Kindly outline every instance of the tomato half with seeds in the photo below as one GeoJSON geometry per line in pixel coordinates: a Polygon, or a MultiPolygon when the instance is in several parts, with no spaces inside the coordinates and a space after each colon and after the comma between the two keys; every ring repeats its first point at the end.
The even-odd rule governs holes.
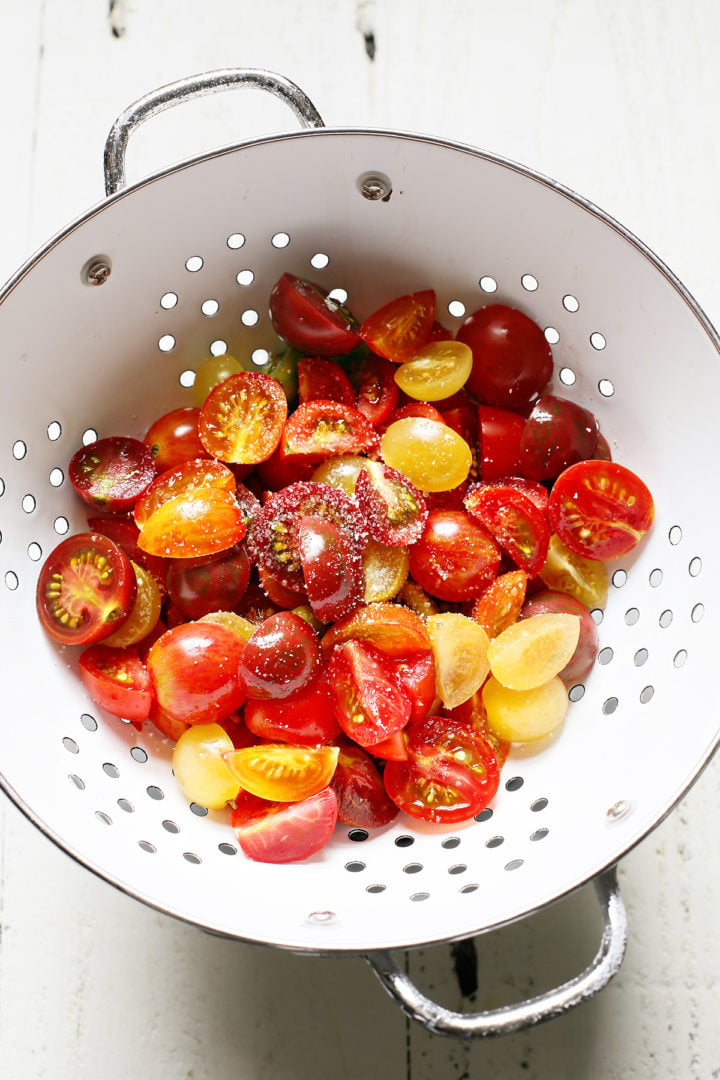
{"type": "Polygon", "coordinates": [[[231,492],[207,486],[170,499],[158,507],[142,525],[138,539],[139,546],[149,554],[170,558],[192,558],[210,555],[226,550],[243,539],[245,532],[245,522],[236,500],[231,492]]]}
{"type": "Polygon", "coordinates": [[[378,435],[372,425],[358,409],[336,401],[316,400],[299,405],[287,420],[282,437],[283,452],[287,455],[295,455],[312,458],[317,462],[332,456],[359,454],[377,450],[379,443],[378,435]]]}
{"type": "Polygon", "coordinates": [[[243,372],[228,377],[211,391],[201,409],[198,429],[202,444],[212,456],[224,462],[254,465],[267,459],[278,445],[287,415],[287,399],[279,381],[261,372],[243,372]]]}
{"type": "Polygon", "coordinates": [[[119,546],[132,561],[141,566],[153,575],[163,599],[166,595],[165,576],[168,563],[166,559],[146,553],[138,546],[139,529],[135,523],[127,519],[96,516],[98,517],[88,517],[87,522],[91,532],[105,535],[119,546]]]}
{"type": "Polygon", "coordinates": [[[456,334],[456,339],[468,345],[473,352],[473,367],[466,386],[482,403],[523,412],[534,403],[551,378],[553,367],[552,352],[541,328],[529,316],[517,309],[501,304],[492,304],[479,309],[466,318],[456,334]]]}
{"type": "Polygon", "coordinates": [[[370,354],[363,359],[358,368],[351,370],[350,377],[354,384],[357,396],[356,407],[374,427],[380,427],[386,422],[397,405],[399,396],[399,389],[394,379],[395,365],[383,357],[370,354]]]}
{"type": "Polygon", "coordinates": [[[332,400],[354,408],[356,404],[355,392],[346,372],[334,360],[318,357],[300,357],[297,362],[298,384],[298,395],[300,404],[315,400],[332,400]]]}
{"type": "Polygon", "coordinates": [[[305,745],[317,745],[332,742],[340,733],[340,727],[333,712],[329,686],[324,670],[303,692],[288,699],[277,700],[263,699],[248,699],[244,708],[244,717],[246,726],[254,735],[274,742],[280,741],[305,745]]]}
{"type": "Polygon", "coordinates": [[[203,488],[212,487],[222,491],[232,492],[236,491],[236,481],[233,473],[226,465],[209,458],[194,458],[159,474],[136,502],[133,511],[134,522],[140,527],[150,518],[151,514],[166,502],[181,495],[188,494],[203,488]]]}
{"type": "Polygon", "coordinates": [[[156,466],[150,449],[140,440],[123,436],[113,436],[94,441],[76,451],[70,460],[68,468],[68,476],[75,491],[83,501],[97,509],[110,513],[126,513],[154,480],[156,473],[156,466]]]}
{"type": "Polygon", "coordinates": [[[328,787],[300,802],[278,803],[262,799],[247,792],[241,792],[235,801],[235,809],[231,812],[230,821],[240,848],[247,857],[255,861],[278,864],[305,860],[320,851],[330,839],[337,821],[337,799],[332,787],[328,787]]]}
{"type": "Polygon", "coordinates": [[[470,515],[484,526],[500,546],[529,577],[535,576],[544,564],[547,556],[550,532],[546,517],[529,496],[515,486],[497,484],[478,484],[470,488],[464,500],[465,506],[470,515]]]}
{"type": "Polygon", "coordinates": [[[339,751],[338,747],[326,745],[318,747],[293,745],[282,743],[265,743],[226,752],[223,756],[232,774],[244,790],[258,797],[279,802],[298,802],[319,792],[329,784],[336,767],[339,751]]]}
{"type": "Polygon", "coordinates": [[[272,288],[269,300],[269,309],[271,321],[276,332],[300,352],[310,356],[329,357],[345,355],[359,344],[356,321],[348,309],[331,297],[323,287],[289,273],[284,273],[272,288]]]}
{"type": "Polygon", "coordinates": [[[208,456],[200,440],[198,429],[200,408],[196,406],[185,406],[170,411],[156,420],[147,431],[143,440],[150,449],[158,473],[174,468],[189,460],[208,456]]]}
{"type": "Polygon", "coordinates": [[[547,393],[537,401],[526,421],[522,437],[518,462],[520,474],[538,481],[554,479],[567,467],[577,462],[593,457],[598,438],[598,423],[592,413],[574,402],[547,393]]]}
{"type": "Polygon", "coordinates": [[[437,824],[462,822],[471,819],[488,805],[497,792],[500,772],[492,747],[479,733],[460,721],[441,716],[432,716],[408,729],[408,761],[389,761],[384,770],[384,783],[389,796],[404,811],[418,820],[437,824]]]}
{"type": "Polygon", "coordinates": [[[245,644],[239,635],[217,623],[195,621],[179,625],[167,631],[152,646],[146,659],[155,698],[161,710],[175,720],[189,724],[219,721],[237,710],[247,697],[246,687],[237,673],[245,644]]]}
{"type": "Polygon", "coordinates": [[[172,601],[188,619],[197,619],[211,612],[222,610],[231,611],[239,605],[247,587],[250,575],[250,561],[243,544],[235,544],[231,548],[213,555],[197,558],[172,560],[168,567],[166,580],[168,593],[172,601]]]}
{"type": "Polygon", "coordinates": [[[581,462],[571,466],[558,477],[551,492],[548,510],[551,526],[569,548],[582,557],[603,561],[616,559],[630,552],[647,534],[654,519],[654,502],[647,485],[633,472],[621,464],[600,459],[581,462]]]}
{"type": "Polygon", "coordinates": [[[397,816],[399,809],[387,795],[380,772],[368,753],[347,739],[338,740],[339,754],[336,768],[331,783],[338,800],[338,821],[347,827],[362,828],[378,828],[388,824],[397,816]]]}
{"type": "Polygon", "coordinates": [[[471,618],[482,626],[490,639],[494,638],[519,618],[525,600],[528,580],[528,575],[522,568],[500,574],[474,602],[471,611],[471,618]]]}
{"type": "Polygon", "coordinates": [[[358,475],[355,491],[355,497],[367,521],[372,536],[381,542],[392,546],[413,544],[422,534],[428,514],[426,503],[420,492],[402,472],[382,463],[368,460],[358,475]]]}
{"type": "Polygon", "coordinates": [[[44,562],[39,575],[36,592],[36,606],[41,623],[50,636],[64,644],[90,644],[108,637],[127,619],[135,601],[137,586],[136,576],[130,560],[120,547],[107,537],[94,533],[79,533],[68,537],[57,545],[44,562]]]}
{"type": "Polygon", "coordinates": [[[375,353],[396,363],[402,363],[410,359],[417,350],[427,342],[433,327],[436,304],[435,291],[423,290],[396,298],[375,311],[362,322],[359,332],[360,337],[375,353]]]}
{"type": "Polygon", "coordinates": [[[298,547],[307,597],[313,612],[321,622],[326,623],[337,620],[355,609],[362,600],[364,590],[363,565],[360,553],[353,545],[344,541],[341,531],[334,523],[320,516],[302,516],[298,525],[298,547]]]}
{"type": "Polygon", "coordinates": [[[350,640],[337,645],[333,651],[328,668],[328,676],[334,713],[341,727],[352,740],[362,746],[368,747],[403,729],[409,721],[411,713],[409,696],[400,685],[387,659],[379,649],[365,641],[350,640]]]}
{"type": "Polygon", "coordinates": [[[322,638],[323,655],[328,659],[336,645],[352,639],[368,642],[392,659],[402,659],[417,653],[430,650],[430,641],[423,619],[408,607],[388,602],[377,602],[363,607],[333,624],[322,638]]]}
{"type": "Polygon", "coordinates": [[[411,705],[410,723],[414,723],[425,718],[429,712],[437,696],[437,692],[434,657],[432,651],[424,651],[395,662],[394,667],[395,676],[408,695],[411,705]]]}
{"type": "Polygon", "coordinates": [[[422,537],[410,550],[410,572],[414,580],[431,595],[446,601],[461,602],[480,594],[497,575],[501,560],[500,547],[484,526],[474,520],[467,512],[460,510],[431,510],[422,537]]]}
{"type": "Polygon", "coordinates": [[[287,698],[306,689],[319,674],[321,653],[318,635],[305,619],[291,611],[281,611],[262,620],[245,644],[238,668],[240,678],[247,688],[248,697],[274,700],[287,698]]]}
{"type": "Polygon", "coordinates": [[[112,714],[139,725],[149,718],[152,700],[152,689],[148,672],[135,648],[118,648],[99,643],[89,646],[79,657],[79,668],[82,681],[94,703],[112,714]]]}

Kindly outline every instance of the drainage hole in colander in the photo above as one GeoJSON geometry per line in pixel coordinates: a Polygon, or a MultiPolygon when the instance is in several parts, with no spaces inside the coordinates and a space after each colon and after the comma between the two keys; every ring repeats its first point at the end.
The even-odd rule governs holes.
{"type": "Polygon", "coordinates": [[[116,765],[109,762],[105,762],[102,766],[103,771],[110,777],[115,779],[119,777],[120,771],[116,765]]]}
{"type": "Polygon", "coordinates": [[[611,696],[605,700],[602,706],[602,711],[604,715],[610,715],[614,713],[618,707],[619,701],[617,697],[611,696]]]}
{"type": "Polygon", "coordinates": [[[462,886],[460,890],[459,890],[461,894],[469,894],[474,892],[478,890],[479,886],[477,883],[470,883],[462,886]]]}
{"type": "Polygon", "coordinates": [[[247,327],[255,326],[259,320],[259,315],[257,311],[253,309],[247,309],[241,313],[240,319],[243,325],[247,327]]]}
{"type": "Polygon", "coordinates": [[[134,761],[141,763],[146,763],[148,759],[148,753],[142,748],[134,745],[130,750],[130,754],[134,761]]]}
{"type": "Polygon", "coordinates": [[[629,626],[635,625],[638,622],[640,615],[639,609],[632,607],[626,610],[624,618],[626,623],[629,626]]]}
{"type": "Polygon", "coordinates": [[[485,846],[488,848],[492,849],[500,846],[504,843],[505,839],[502,835],[496,835],[487,840],[485,846]]]}
{"type": "Polygon", "coordinates": [[[196,803],[192,802],[190,805],[190,809],[192,813],[199,817],[205,817],[208,813],[208,809],[196,803]]]}
{"type": "Polygon", "coordinates": [[[605,665],[609,664],[613,658],[614,654],[612,647],[606,646],[600,650],[597,656],[598,663],[605,665]]]}
{"type": "Polygon", "coordinates": [[[240,233],[234,233],[229,235],[226,242],[228,247],[234,250],[241,248],[245,243],[245,236],[240,233]]]}
{"type": "Polygon", "coordinates": [[[79,754],[79,747],[76,741],[69,736],[65,736],[62,740],[62,743],[65,749],[69,752],[75,754],[79,754]]]}
{"type": "Polygon", "coordinates": [[[639,699],[642,704],[646,704],[653,698],[654,694],[654,686],[649,685],[644,687],[639,696],[639,699]]]}
{"type": "Polygon", "coordinates": [[[682,541],[682,531],[681,526],[675,525],[670,528],[668,535],[668,539],[671,545],[676,546],[682,541]]]}
{"type": "Polygon", "coordinates": [[[36,542],[31,542],[28,546],[27,551],[28,557],[35,562],[39,561],[42,557],[42,547],[36,542]]]}
{"type": "Polygon", "coordinates": [[[702,603],[698,603],[692,608],[691,615],[691,621],[694,623],[698,623],[702,618],[704,614],[704,606],[702,603]]]}
{"type": "Polygon", "coordinates": [[[6,587],[11,591],[15,591],[19,586],[19,577],[12,571],[7,571],[4,578],[6,587]]]}
{"type": "Polygon", "coordinates": [[[202,257],[198,256],[193,256],[186,259],[185,266],[186,270],[192,273],[195,273],[202,269],[204,263],[202,257]]]}
{"type": "Polygon", "coordinates": [[[324,253],[319,252],[311,256],[310,263],[313,268],[318,270],[327,268],[329,264],[330,260],[328,255],[324,253]]]}
{"type": "Polygon", "coordinates": [[[258,366],[261,366],[267,363],[270,359],[271,354],[265,348],[257,348],[251,352],[251,361],[258,366]]]}
{"type": "Polygon", "coordinates": [[[688,571],[691,577],[697,577],[701,573],[702,567],[702,562],[700,557],[694,557],[690,562],[688,566],[688,571]]]}
{"type": "Polygon", "coordinates": [[[237,284],[243,287],[248,287],[253,283],[255,276],[253,271],[249,269],[245,269],[238,272],[236,279],[237,284]]]}
{"type": "Polygon", "coordinates": [[[449,302],[447,306],[447,310],[450,316],[454,318],[462,318],[466,312],[466,306],[460,301],[456,299],[449,302]]]}
{"type": "Polygon", "coordinates": [[[26,456],[27,450],[27,446],[23,440],[16,440],[12,447],[12,455],[17,460],[21,460],[26,456]]]}
{"type": "Polygon", "coordinates": [[[474,820],[478,822],[483,822],[489,820],[493,815],[493,811],[491,808],[487,807],[474,816],[474,820]]]}
{"type": "Polygon", "coordinates": [[[134,813],[134,806],[127,798],[122,797],[117,800],[117,804],[124,812],[129,813],[134,813]]]}
{"type": "Polygon", "coordinates": [[[550,345],[554,345],[558,344],[560,340],[560,336],[559,332],[555,327],[547,326],[544,331],[544,335],[547,341],[550,345]]]}
{"type": "Polygon", "coordinates": [[[85,790],[85,784],[81,777],[76,774],[69,774],[68,778],[73,785],[79,790],[85,790]]]}
{"type": "Polygon", "coordinates": [[[202,861],[201,857],[196,854],[192,852],[183,852],[183,857],[186,861],[192,865],[199,865],[202,861]]]}
{"type": "Polygon", "coordinates": [[[521,286],[527,291],[533,292],[537,290],[539,284],[537,279],[531,274],[523,274],[521,277],[521,286]]]}
{"type": "Polygon", "coordinates": [[[88,732],[98,731],[98,723],[95,717],[88,713],[83,713],[80,717],[81,724],[88,732]]]}
{"type": "Polygon", "coordinates": [[[640,667],[644,665],[647,661],[649,654],[647,649],[643,647],[639,649],[635,652],[633,660],[636,667],[640,667]]]}
{"type": "Polygon", "coordinates": [[[36,508],[36,502],[35,497],[31,494],[26,494],[22,499],[21,503],[23,511],[28,514],[33,513],[36,508]]]}
{"type": "Polygon", "coordinates": [[[599,626],[603,622],[604,616],[604,612],[601,608],[596,608],[591,610],[590,614],[596,626],[599,626]]]}
{"type": "Polygon", "coordinates": [[[506,790],[511,792],[519,790],[523,786],[524,782],[523,778],[519,776],[515,776],[510,778],[506,781],[505,786],[506,790]]]}
{"type": "Polygon", "coordinates": [[[448,837],[443,840],[441,845],[444,849],[448,849],[448,850],[456,848],[460,845],[461,841],[459,837],[448,837]]]}
{"type": "Polygon", "coordinates": [[[622,588],[627,582],[627,572],[621,568],[614,572],[611,578],[612,585],[616,588],[622,588]]]}
{"type": "Polygon", "coordinates": [[[210,354],[215,357],[224,355],[227,353],[228,347],[227,343],[222,339],[216,339],[210,343],[210,354]]]}
{"type": "Polygon", "coordinates": [[[58,488],[63,484],[65,477],[62,469],[55,467],[49,472],[49,482],[52,487],[58,488]]]}
{"type": "Polygon", "coordinates": [[[673,613],[671,609],[666,609],[659,615],[659,625],[663,628],[668,628],[671,624],[673,620],[673,613]]]}
{"type": "Polygon", "coordinates": [[[62,433],[62,425],[57,421],[51,421],[47,427],[47,436],[50,441],[57,441],[60,437],[62,433]]]}
{"type": "Polygon", "coordinates": [[[604,397],[608,398],[614,396],[614,385],[608,378],[604,378],[598,381],[598,392],[604,397]]]}
{"type": "Polygon", "coordinates": [[[169,819],[166,819],[161,822],[163,828],[169,833],[175,835],[179,833],[180,829],[178,825],[173,821],[169,819]]]}
{"type": "Polygon", "coordinates": [[[654,568],[650,573],[648,578],[650,586],[653,588],[659,587],[662,583],[663,577],[663,571],[659,568],[654,568]]]}
{"type": "Polygon", "coordinates": [[[673,659],[673,663],[675,668],[681,668],[685,663],[687,659],[687,651],[684,649],[680,649],[675,655],[673,659]]]}
{"type": "Polygon", "coordinates": [[[516,858],[504,865],[504,870],[509,871],[513,871],[519,868],[524,865],[524,860],[520,858],[516,858]]]}
{"type": "Polygon", "coordinates": [[[147,794],[153,801],[162,801],[165,797],[163,790],[158,785],[149,785],[146,789],[147,794]]]}
{"type": "Polygon", "coordinates": [[[463,873],[467,871],[467,865],[463,864],[455,864],[448,868],[448,874],[453,875],[458,875],[463,873]]]}
{"type": "Polygon", "coordinates": [[[271,237],[271,242],[272,246],[278,249],[284,249],[290,244],[290,236],[284,232],[278,232],[271,237]]]}
{"type": "Polygon", "coordinates": [[[167,292],[160,297],[160,306],[165,310],[170,310],[176,306],[178,302],[178,295],[173,292],[167,292]]]}
{"type": "Polygon", "coordinates": [[[576,702],[582,699],[585,693],[585,688],[583,684],[577,684],[570,688],[568,693],[568,697],[571,702],[576,702]]]}
{"type": "Polygon", "coordinates": [[[220,305],[216,299],[205,299],[201,305],[201,310],[202,314],[208,317],[214,316],[218,313],[220,305]]]}
{"type": "Polygon", "coordinates": [[[83,446],[86,446],[96,441],[99,437],[96,429],[92,428],[87,428],[82,434],[81,441],[83,446]]]}
{"type": "Polygon", "coordinates": [[[430,894],[426,891],[415,893],[410,895],[409,899],[413,902],[421,902],[429,899],[430,894]]]}
{"type": "Polygon", "coordinates": [[[386,890],[386,886],[381,884],[374,884],[366,887],[366,892],[372,894],[380,894],[386,890]]]}
{"type": "Polygon", "coordinates": [[[170,334],[163,334],[158,340],[157,344],[160,351],[166,353],[171,351],[175,347],[176,341],[174,336],[170,334]]]}
{"type": "Polygon", "coordinates": [[[218,845],[218,849],[223,855],[233,856],[237,854],[237,849],[231,844],[226,842],[222,842],[218,845]]]}
{"type": "Polygon", "coordinates": [[[576,380],[576,375],[574,371],[567,367],[562,367],[559,372],[559,379],[562,384],[566,386],[571,386],[575,384],[576,380]]]}
{"type": "Polygon", "coordinates": [[[529,838],[531,842],[537,842],[543,839],[548,835],[549,831],[547,828],[544,827],[534,831],[529,838]]]}
{"type": "Polygon", "coordinates": [[[356,860],[345,863],[345,870],[351,873],[356,873],[364,871],[366,868],[366,864],[361,861],[356,860]]]}
{"type": "Polygon", "coordinates": [[[569,312],[578,312],[580,304],[578,300],[573,294],[566,294],[562,299],[562,306],[569,312]]]}
{"type": "Polygon", "coordinates": [[[109,826],[113,824],[112,819],[105,811],[96,810],[94,815],[99,822],[109,826]]]}
{"type": "Polygon", "coordinates": [[[407,835],[403,835],[395,838],[395,845],[401,848],[411,846],[414,842],[414,837],[407,835]]]}
{"type": "Polygon", "coordinates": [[[0,476],[0,497],[4,494],[5,490],[5,485],[4,481],[0,476]]]}
{"type": "Polygon", "coordinates": [[[530,804],[530,810],[535,813],[540,812],[547,808],[548,804],[548,799],[545,797],[539,797],[530,804]]]}
{"type": "Polygon", "coordinates": [[[193,387],[196,376],[194,370],[188,369],[181,372],[178,381],[182,387],[188,389],[193,387]]]}
{"type": "Polygon", "coordinates": [[[603,350],[606,346],[606,339],[602,333],[596,331],[591,333],[589,338],[591,346],[595,349],[599,351],[603,350]]]}
{"type": "Polygon", "coordinates": [[[157,852],[155,845],[148,841],[144,840],[138,841],[138,846],[144,851],[148,853],[153,854],[157,852]]]}
{"type": "Polygon", "coordinates": [[[486,275],[479,279],[479,285],[482,290],[487,293],[493,293],[498,289],[497,281],[492,276],[486,275]]]}
{"type": "Polygon", "coordinates": [[[364,842],[369,838],[369,834],[366,829],[353,829],[348,832],[348,839],[353,842],[364,842]]]}
{"type": "Polygon", "coordinates": [[[403,868],[403,872],[407,874],[415,874],[420,872],[424,869],[423,864],[417,862],[407,863],[403,868]]]}

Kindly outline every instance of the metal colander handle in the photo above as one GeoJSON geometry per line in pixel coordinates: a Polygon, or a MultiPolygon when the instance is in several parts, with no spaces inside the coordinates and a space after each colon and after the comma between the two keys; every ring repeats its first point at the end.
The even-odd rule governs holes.
{"type": "Polygon", "coordinates": [[[284,76],[261,69],[228,68],[196,75],[168,84],[149,93],[126,108],[113,123],[106,141],[104,155],[105,191],[110,196],[125,186],[125,157],[130,134],[144,121],[185,100],[203,96],[239,86],[250,86],[264,90],[283,101],[291,108],[303,127],[324,127],[323,120],[314,105],[302,90],[284,76]]]}
{"type": "Polygon", "coordinates": [[[628,934],[625,908],[619,891],[616,871],[614,867],[599,875],[594,881],[603,921],[601,941],[595,957],[584,971],[561,985],[517,1004],[474,1013],[462,1013],[444,1008],[425,996],[400,968],[388,951],[376,951],[365,955],[384,987],[407,1015],[434,1033],[463,1038],[497,1036],[516,1032],[563,1013],[602,990],[619,968],[624,957],[628,934]]]}

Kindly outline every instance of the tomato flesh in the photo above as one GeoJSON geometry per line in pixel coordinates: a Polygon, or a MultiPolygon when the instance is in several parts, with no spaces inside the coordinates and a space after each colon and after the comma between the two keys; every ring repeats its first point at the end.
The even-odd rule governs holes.
{"type": "Polygon", "coordinates": [[[228,751],[223,756],[231,772],[243,790],[261,798],[279,802],[297,802],[316,794],[330,783],[337,763],[339,751],[338,747],[325,745],[318,747],[266,743],[228,751]]]}
{"type": "Polygon", "coordinates": [[[90,646],[80,655],[79,664],[81,678],[92,700],[102,708],[114,715],[136,723],[141,723],[149,718],[152,701],[150,677],[135,648],[118,648],[99,643],[90,646]]]}
{"type": "Polygon", "coordinates": [[[380,443],[374,428],[358,409],[336,401],[314,400],[298,406],[285,424],[283,436],[283,449],[286,454],[313,458],[317,462],[327,457],[356,454],[376,450],[380,443]]]}
{"type": "Polygon", "coordinates": [[[350,640],[335,646],[328,668],[328,675],[334,712],[342,729],[358,744],[365,747],[378,743],[407,725],[411,712],[409,697],[399,683],[385,657],[374,645],[362,641],[350,640]]]}
{"type": "Polygon", "coordinates": [[[425,500],[418,489],[400,471],[382,463],[368,460],[358,475],[355,491],[356,499],[368,523],[372,535],[381,542],[392,546],[413,544],[422,534],[428,513],[425,500]]]}
{"type": "Polygon", "coordinates": [[[269,303],[270,317],[274,328],[279,335],[302,353],[309,356],[328,357],[345,355],[358,345],[357,324],[348,310],[331,297],[323,287],[289,273],[285,273],[278,280],[271,291],[269,303]]]}
{"type": "Polygon", "coordinates": [[[364,320],[359,331],[360,336],[375,353],[396,363],[402,363],[410,359],[417,350],[428,341],[433,326],[436,302],[434,290],[424,290],[396,298],[384,305],[364,320]]]}
{"type": "Polygon", "coordinates": [[[210,392],[200,412],[198,429],[201,442],[207,452],[220,461],[253,465],[267,459],[279,444],[287,414],[287,399],[277,380],[263,373],[242,371],[227,378],[210,392]]]}
{"type": "Polygon", "coordinates": [[[241,792],[236,801],[236,808],[231,812],[230,822],[242,851],[249,858],[255,861],[279,864],[305,860],[323,848],[331,837],[337,821],[337,798],[332,788],[328,787],[300,802],[278,803],[263,799],[246,792],[241,792]]]}
{"type": "Polygon", "coordinates": [[[550,532],[546,517],[529,496],[517,487],[498,483],[492,485],[484,484],[473,486],[465,497],[464,504],[471,516],[483,525],[515,563],[531,577],[535,576],[545,563],[549,544],[550,532]]]}

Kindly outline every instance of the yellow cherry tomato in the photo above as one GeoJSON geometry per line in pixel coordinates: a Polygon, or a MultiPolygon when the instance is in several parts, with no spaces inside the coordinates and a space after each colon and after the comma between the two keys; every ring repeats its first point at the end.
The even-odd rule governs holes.
{"type": "Polygon", "coordinates": [[[201,408],[209,393],[218,385],[231,375],[236,374],[244,369],[242,364],[232,356],[228,354],[217,356],[210,356],[201,363],[197,369],[193,389],[193,397],[196,405],[201,408]]]}
{"type": "Polygon", "coordinates": [[[391,600],[396,596],[405,583],[409,572],[409,557],[406,547],[385,545],[370,537],[366,546],[363,558],[364,586],[364,603],[391,600]]]}
{"type": "Polygon", "coordinates": [[[448,398],[460,390],[465,384],[472,370],[473,355],[469,346],[459,341],[450,340],[431,342],[422,347],[412,358],[399,366],[394,375],[395,381],[401,389],[411,398],[429,402],[448,398]]]}
{"type": "Polygon", "coordinates": [[[161,611],[162,599],[158,585],[151,573],[132,561],[137,583],[137,589],[135,602],[127,619],[113,634],[103,640],[103,644],[118,647],[127,647],[143,640],[155,627],[159,619],[161,611]]]}
{"type": "Polygon", "coordinates": [[[538,575],[548,588],[569,594],[577,599],[589,609],[604,608],[607,601],[609,582],[609,575],[604,563],[575,554],[564,544],[556,534],[551,534],[547,560],[538,575]]]}
{"type": "Polygon", "coordinates": [[[297,802],[317,793],[328,785],[334,773],[339,754],[339,747],[327,745],[316,747],[274,743],[268,743],[245,748],[232,750],[225,754],[225,760],[235,778],[242,788],[259,797],[278,802],[297,802]]]}
{"type": "Polygon", "coordinates": [[[239,782],[233,775],[225,760],[223,755],[233,750],[233,743],[227,732],[218,723],[194,724],[180,735],[173,750],[172,765],[175,776],[187,799],[209,809],[220,809],[237,796],[240,788],[239,782]]]}
{"type": "Polygon", "coordinates": [[[401,472],[421,491],[433,492],[450,490],[456,487],[466,479],[472,464],[472,453],[466,441],[450,427],[438,421],[421,417],[407,417],[393,423],[388,427],[381,440],[381,454],[385,463],[401,472]]]}
{"type": "Polygon", "coordinates": [[[567,713],[569,702],[566,687],[557,675],[547,682],[528,690],[513,690],[504,686],[491,675],[483,687],[482,696],[487,715],[487,724],[497,737],[508,742],[529,742],[545,737],[558,728],[563,722],[567,713]]]}
{"type": "Polygon", "coordinates": [[[580,628],[580,620],[577,615],[562,613],[548,613],[526,618],[512,624],[491,641],[487,653],[490,669],[495,678],[507,688],[518,690],[526,690],[539,686],[559,674],[571,659],[578,644],[580,628]]]}
{"type": "Polygon", "coordinates": [[[367,458],[354,455],[340,455],[342,456],[328,458],[317,467],[312,476],[312,481],[327,484],[340,489],[350,496],[354,496],[357,479],[360,472],[367,464],[367,458]]]}
{"type": "Polygon", "coordinates": [[[485,630],[472,619],[460,613],[448,612],[428,616],[426,626],[431,643],[435,664],[435,673],[437,693],[446,708],[454,708],[468,700],[482,685],[489,672],[488,654],[489,639],[485,630]]]}

